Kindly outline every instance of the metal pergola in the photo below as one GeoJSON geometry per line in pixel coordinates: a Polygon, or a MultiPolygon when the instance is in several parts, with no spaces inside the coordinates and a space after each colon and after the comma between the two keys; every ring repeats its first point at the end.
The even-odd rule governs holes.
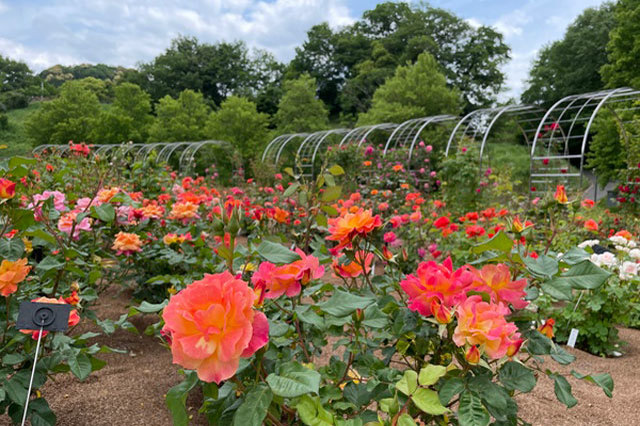
{"type": "Polygon", "coordinates": [[[472,111],[460,119],[451,133],[445,151],[445,157],[456,154],[459,147],[466,142],[479,143],[479,171],[483,172],[485,167],[490,167],[490,157],[487,151],[487,144],[494,128],[499,122],[511,119],[516,124],[528,147],[531,147],[536,131],[536,127],[544,112],[542,108],[526,105],[507,105],[495,108],[485,108],[472,111]]]}
{"type": "MultiPolygon", "coordinates": [[[[300,144],[296,153],[296,165],[303,176],[310,177],[314,177],[317,171],[317,164],[316,160],[320,160],[319,153],[320,147],[331,142],[337,143],[338,137],[349,133],[350,129],[341,128],[321,131],[310,134],[300,144]]],[[[326,152],[326,145],[325,149],[322,153],[326,152]]]]}
{"type": "Polygon", "coordinates": [[[343,137],[339,144],[340,147],[346,144],[357,144],[358,147],[367,141],[370,134],[383,131],[388,133],[398,127],[400,125],[393,123],[382,123],[380,124],[370,125],[358,127],[351,130],[343,137]]]}
{"type": "Polygon", "coordinates": [[[531,149],[530,172],[530,189],[531,193],[553,190],[557,184],[565,184],[569,190],[579,191],[583,189],[584,177],[585,156],[590,139],[592,125],[599,112],[604,108],[611,112],[618,125],[628,148],[631,135],[629,123],[620,117],[626,111],[634,111],[640,109],[640,90],[624,87],[620,88],[568,96],[558,101],[546,111],[537,128],[531,149]]]}

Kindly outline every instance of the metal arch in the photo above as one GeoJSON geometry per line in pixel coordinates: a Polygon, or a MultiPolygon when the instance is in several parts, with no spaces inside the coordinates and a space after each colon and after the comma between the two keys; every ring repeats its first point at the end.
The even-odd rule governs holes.
{"type": "Polygon", "coordinates": [[[351,130],[345,135],[341,141],[338,146],[340,147],[347,143],[354,142],[358,142],[358,147],[362,145],[366,141],[368,137],[373,131],[380,130],[392,130],[399,126],[395,123],[381,123],[379,124],[362,126],[355,128],[351,130]]]}
{"type": "Polygon", "coordinates": [[[456,119],[456,117],[452,115],[439,115],[435,116],[427,117],[422,124],[415,133],[409,149],[407,161],[407,170],[411,170],[411,162],[414,149],[415,145],[417,142],[422,131],[430,124],[438,124],[442,123],[456,119]]]}
{"type": "Polygon", "coordinates": [[[190,143],[187,147],[182,153],[179,162],[179,171],[184,174],[193,165],[196,153],[204,146],[209,145],[213,145],[221,147],[225,146],[231,150],[233,150],[232,146],[229,142],[218,140],[205,140],[207,141],[202,141],[190,143]]]}
{"type": "Polygon", "coordinates": [[[160,146],[164,147],[169,143],[165,142],[156,142],[154,143],[149,143],[142,147],[135,155],[135,162],[141,161],[146,162],[149,156],[156,148],[160,146]]]}
{"type": "Polygon", "coordinates": [[[281,143],[277,152],[276,155],[274,163],[276,165],[280,162],[280,158],[285,147],[285,146],[293,140],[301,137],[306,139],[309,135],[308,133],[297,133],[295,134],[291,134],[281,143]]]}
{"type": "Polygon", "coordinates": [[[281,139],[282,140],[285,139],[291,135],[287,134],[283,134],[285,135],[280,135],[276,137],[272,140],[267,145],[264,150],[261,159],[261,161],[265,161],[267,154],[275,144],[279,143],[281,139]]]}
{"type": "Polygon", "coordinates": [[[43,144],[45,145],[40,145],[36,147],[32,150],[32,154],[37,155],[38,155],[45,152],[47,149],[51,148],[55,148],[61,145],[47,144],[43,144]]]}
{"type": "Polygon", "coordinates": [[[449,138],[446,148],[445,153],[445,157],[447,157],[450,149],[451,144],[457,132],[459,127],[471,117],[479,111],[480,110],[474,110],[466,115],[460,119],[454,128],[449,138]]]}
{"type": "MultiPolygon", "coordinates": [[[[498,109],[493,118],[487,127],[484,132],[483,138],[480,146],[479,159],[479,168],[482,172],[482,166],[484,150],[490,133],[493,127],[500,117],[506,113],[517,113],[525,111],[533,111],[536,107],[525,105],[508,105],[498,109]]],[[[525,136],[526,139],[526,133],[525,136]]]]}
{"type": "Polygon", "coordinates": [[[173,153],[181,147],[185,147],[189,145],[189,142],[171,142],[164,146],[160,151],[157,158],[157,163],[169,162],[173,153]]]}
{"type": "MultiPolygon", "coordinates": [[[[612,103],[636,101],[640,99],[640,91],[626,87],[567,96],[554,103],[545,114],[538,126],[530,152],[530,192],[540,192],[538,187],[533,184],[544,184],[545,188],[555,181],[562,181],[568,184],[572,178],[577,178],[578,184],[577,190],[582,188],[584,177],[584,169],[585,155],[592,125],[600,109],[605,105],[609,107],[612,103]],[[549,117],[555,111],[561,111],[557,119],[551,124],[558,124],[552,128],[550,135],[546,136],[542,133],[543,127],[549,126],[549,117]],[[546,166],[550,160],[566,163],[559,173],[555,172],[553,167],[541,167],[537,164],[541,159],[546,166]],[[581,139],[580,152],[575,154],[570,154],[569,145],[571,139],[581,139]],[[570,173],[571,160],[579,160],[580,165],[578,172],[570,173]],[[581,133],[574,134],[576,123],[587,122],[581,133]],[[571,123],[566,135],[559,123],[571,123]],[[562,139],[555,136],[556,130],[562,133],[562,139]],[[540,148],[546,149],[546,156],[540,154],[540,148]],[[562,143],[562,147],[559,151],[558,143],[562,143]],[[558,152],[552,152],[554,146],[558,152]]],[[[625,134],[624,123],[618,118],[616,118],[625,134]]],[[[613,115],[617,116],[616,110],[612,109],[613,115]]]]}
{"type": "Polygon", "coordinates": [[[387,153],[392,144],[394,148],[400,146],[405,146],[407,142],[411,142],[411,145],[415,144],[422,130],[429,124],[433,122],[449,121],[455,119],[455,116],[449,115],[436,115],[438,116],[433,116],[410,119],[402,123],[396,127],[389,137],[385,145],[383,153],[383,158],[387,153]]]}
{"type": "Polygon", "coordinates": [[[296,156],[302,173],[308,176],[315,176],[315,162],[320,147],[330,135],[339,135],[348,133],[350,129],[341,128],[335,129],[317,132],[307,137],[301,144],[298,149],[296,156]],[[311,159],[305,163],[305,159],[308,159],[308,155],[304,156],[304,151],[305,147],[307,153],[311,153],[311,159]],[[311,169],[309,173],[305,173],[305,169],[311,169]]]}
{"type": "Polygon", "coordinates": [[[120,148],[120,145],[114,144],[110,145],[103,145],[98,148],[99,149],[95,151],[95,156],[100,156],[104,154],[106,158],[108,156],[109,156],[109,160],[110,162],[113,158],[113,154],[120,148]]]}

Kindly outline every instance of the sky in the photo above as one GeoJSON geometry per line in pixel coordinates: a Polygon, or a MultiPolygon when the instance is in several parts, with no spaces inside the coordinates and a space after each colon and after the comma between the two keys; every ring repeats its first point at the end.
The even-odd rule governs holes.
{"type": "MultiPolygon", "coordinates": [[[[148,62],[167,48],[171,40],[179,35],[195,36],[203,42],[243,40],[251,47],[270,50],[280,61],[289,61],[306,37],[306,32],[312,25],[325,22],[336,28],[350,24],[359,18],[365,10],[372,9],[378,1],[367,0],[83,0],[0,0],[0,54],[24,61],[37,72],[56,64],[102,63],[132,67],[141,61],[148,62]]],[[[431,5],[448,9],[472,24],[492,26],[504,34],[506,43],[512,48],[511,59],[503,68],[507,78],[507,88],[500,98],[518,97],[524,88],[529,68],[539,49],[547,43],[562,38],[566,28],[585,8],[601,4],[604,0],[430,0],[431,5]]]]}

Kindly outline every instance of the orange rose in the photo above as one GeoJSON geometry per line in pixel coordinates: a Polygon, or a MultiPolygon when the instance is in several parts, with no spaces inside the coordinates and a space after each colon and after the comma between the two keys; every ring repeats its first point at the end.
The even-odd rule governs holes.
{"type": "Polygon", "coordinates": [[[15,187],[17,185],[13,182],[5,178],[0,178],[0,198],[5,199],[9,199],[14,197],[15,193],[15,187]]]}
{"type": "Polygon", "coordinates": [[[564,185],[557,185],[557,188],[554,197],[558,203],[562,204],[566,204],[568,203],[568,199],[566,194],[564,185]]]}
{"type": "Polygon", "coordinates": [[[134,252],[140,252],[141,250],[142,242],[140,238],[137,234],[131,233],[119,232],[116,236],[112,249],[117,251],[117,254],[123,254],[123,253],[128,255],[134,252]]]}
{"type": "Polygon", "coordinates": [[[197,213],[199,206],[196,204],[190,202],[174,203],[172,209],[168,217],[169,219],[186,221],[190,219],[199,218],[199,215],[197,213]]]}
{"type": "Polygon", "coordinates": [[[27,265],[27,259],[25,258],[15,261],[3,260],[0,266],[0,294],[5,297],[17,291],[17,284],[21,282],[25,279],[31,268],[32,267],[27,265]]]}
{"type": "Polygon", "coordinates": [[[598,231],[598,224],[595,220],[591,219],[588,220],[584,222],[584,228],[590,231],[598,231]]]}
{"type": "Polygon", "coordinates": [[[194,282],[172,297],[163,314],[165,325],[162,331],[170,337],[173,362],[189,369],[195,370],[202,381],[219,383],[232,377],[238,369],[240,358],[248,358],[268,342],[269,325],[265,314],[254,309],[255,292],[244,281],[237,279],[227,271],[219,274],[206,274],[202,280],[194,282]]]}
{"type": "Polygon", "coordinates": [[[357,236],[366,237],[369,233],[382,226],[382,221],[379,215],[373,216],[371,210],[360,209],[356,212],[352,213],[343,213],[340,217],[329,219],[329,232],[332,234],[326,239],[340,242],[336,248],[340,248],[351,245],[352,239],[357,236]]]}
{"type": "Polygon", "coordinates": [[[116,187],[112,187],[114,188],[105,188],[99,191],[97,195],[97,199],[102,202],[105,203],[110,201],[114,196],[120,192],[120,188],[116,187]]]}

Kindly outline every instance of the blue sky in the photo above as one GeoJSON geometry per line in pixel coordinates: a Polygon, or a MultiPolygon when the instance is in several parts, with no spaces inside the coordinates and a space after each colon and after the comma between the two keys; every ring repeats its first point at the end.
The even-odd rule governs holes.
{"type": "MultiPolygon", "coordinates": [[[[210,42],[239,39],[246,41],[249,46],[270,50],[279,60],[288,61],[294,54],[294,48],[303,42],[307,30],[314,24],[326,21],[333,27],[348,25],[379,2],[370,0],[193,0],[186,1],[148,0],[0,0],[0,54],[23,60],[38,71],[55,64],[104,63],[115,65],[134,66],[139,61],[148,61],[165,49],[173,38],[179,34],[196,36],[202,41],[210,42]]],[[[522,91],[529,67],[539,49],[546,43],[561,38],[566,28],[585,8],[602,4],[601,0],[431,0],[432,5],[450,10],[467,20],[473,25],[490,25],[501,31],[512,50],[512,60],[504,67],[508,88],[500,98],[518,96],[522,91]]]]}

